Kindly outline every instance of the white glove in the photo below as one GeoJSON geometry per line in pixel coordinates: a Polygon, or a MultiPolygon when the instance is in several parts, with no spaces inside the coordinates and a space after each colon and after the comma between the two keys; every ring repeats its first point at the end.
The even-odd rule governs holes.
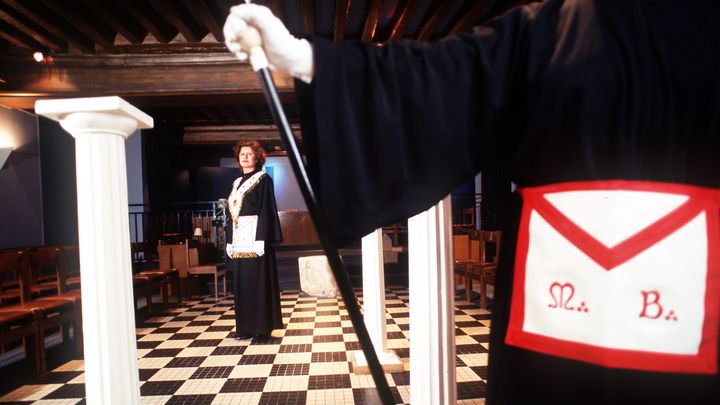
{"type": "Polygon", "coordinates": [[[233,245],[231,244],[226,244],[226,253],[228,256],[228,257],[232,258],[233,250],[233,245]]]}
{"type": "Polygon", "coordinates": [[[286,73],[307,83],[312,81],[314,73],[314,60],[312,47],[306,39],[298,39],[291,35],[280,19],[273,15],[271,11],[266,7],[253,4],[243,4],[232,7],[225,23],[223,31],[227,48],[241,60],[247,59],[249,49],[242,49],[241,40],[248,30],[248,26],[256,27],[262,38],[262,45],[268,60],[270,68],[286,73]]]}
{"type": "Polygon", "coordinates": [[[254,252],[258,255],[256,256],[260,257],[264,255],[264,241],[257,241],[256,239],[254,246],[254,252]]]}

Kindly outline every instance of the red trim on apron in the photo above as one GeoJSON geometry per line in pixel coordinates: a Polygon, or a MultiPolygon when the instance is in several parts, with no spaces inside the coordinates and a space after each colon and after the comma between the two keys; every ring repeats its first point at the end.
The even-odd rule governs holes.
{"type": "Polygon", "coordinates": [[[718,320],[720,301],[720,218],[720,191],[678,184],[620,181],[597,181],[559,184],[521,190],[524,201],[518,239],[510,319],[506,339],[507,344],[559,357],[587,362],[607,367],[654,371],[711,374],[717,373],[718,320]],[[589,191],[649,192],[664,195],[686,196],[687,200],[644,227],[610,247],[572,220],[548,199],[548,195],[567,192],[581,194],[589,191]],[[682,257],[685,253],[696,258],[688,261],[687,269],[666,258],[671,254],[682,257]],[[683,250],[668,252],[671,240],[693,248],[699,255],[683,250]]]}

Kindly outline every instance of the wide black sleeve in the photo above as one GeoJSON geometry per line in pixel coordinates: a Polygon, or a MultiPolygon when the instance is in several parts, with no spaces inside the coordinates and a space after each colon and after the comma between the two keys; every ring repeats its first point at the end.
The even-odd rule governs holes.
{"type": "Polygon", "coordinates": [[[460,184],[478,172],[486,157],[499,152],[502,140],[492,136],[508,124],[510,107],[516,100],[518,78],[523,75],[527,29],[536,11],[536,7],[525,7],[513,11],[470,34],[428,44],[400,42],[378,46],[356,43],[335,44],[322,39],[314,39],[316,76],[311,86],[296,81],[305,149],[310,177],[334,238],[339,245],[355,240],[382,225],[399,221],[430,207],[460,184]]]}
{"type": "Polygon", "coordinates": [[[271,177],[267,175],[262,178],[253,192],[257,192],[259,197],[258,206],[258,223],[256,233],[256,240],[263,240],[267,244],[273,245],[281,243],[283,238],[278,215],[276,202],[274,194],[274,185],[271,177]]]}

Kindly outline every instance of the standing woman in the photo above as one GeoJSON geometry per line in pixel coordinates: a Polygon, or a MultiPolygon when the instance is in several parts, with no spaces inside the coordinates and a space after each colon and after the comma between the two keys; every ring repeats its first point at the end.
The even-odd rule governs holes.
{"type": "Polygon", "coordinates": [[[233,149],[243,175],[234,181],[227,205],[231,219],[228,227],[227,240],[228,269],[233,272],[233,280],[236,327],[236,339],[248,339],[254,337],[268,336],[273,330],[282,328],[282,322],[279,291],[274,246],[283,240],[277,211],[272,178],[262,170],[267,155],[258,141],[237,141],[233,149]]]}

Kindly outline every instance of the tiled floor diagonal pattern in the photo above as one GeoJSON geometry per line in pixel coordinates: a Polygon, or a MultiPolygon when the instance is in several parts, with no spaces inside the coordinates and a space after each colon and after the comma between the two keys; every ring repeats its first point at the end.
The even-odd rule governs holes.
{"type": "MultiPolygon", "coordinates": [[[[234,318],[232,300],[226,299],[216,303],[212,297],[197,297],[167,310],[163,315],[148,319],[137,331],[137,350],[142,404],[376,404],[374,385],[371,376],[351,374],[351,350],[360,350],[357,339],[341,298],[325,299],[301,296],[300,291],[283,291],[281,298],[285,329],[277,333],[280,337],[239,341],[233,339],[234,318]]],[[[484,404],[490,314],[474,305],[456,303],[457,388],[458,404],[484,404]]],[[[38,379],[0,397],[0,401],[21,404],[71,404],[84,403],[83,360],[75,360],[64,364],[38,379]]],[[[386,374],[396,402],[409,404],[409,323],[408,290],[402,287],[390,287],[386,292],[388,345],[405,363],[405,372],[386,374]]]]}

